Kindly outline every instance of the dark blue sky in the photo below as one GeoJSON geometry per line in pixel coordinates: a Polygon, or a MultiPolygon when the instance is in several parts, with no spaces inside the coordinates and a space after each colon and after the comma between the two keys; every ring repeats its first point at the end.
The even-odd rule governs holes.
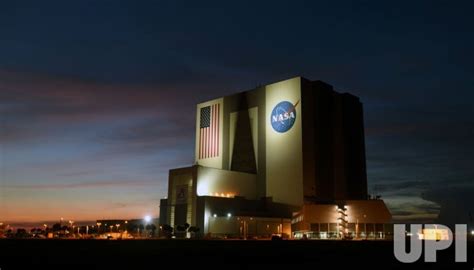
{"type": "Polygon", "coordinates": [[[474,109],[472,105],[474,78],[474,41],[472,12],[474,5],[468,2],[408,1],[392,5],[384,1],[333,1],[324,3],[316,1],[214,2],[146,1],[7,1],[0,5],[0,219],[22,221],[59,218],[88,219],[157,215],[158,199],[166,195],[168,169],[191,164],[193,159],[195,103],[214,97],[252,88],[257,85],[280,80],[299,75],[328,82],[340,91],[346,91],[359,96],[365,107],[369,192],[383,195],[397,220],[432,220],[441,212],[446,222],[466,220],[474,205],[474,109]]]}

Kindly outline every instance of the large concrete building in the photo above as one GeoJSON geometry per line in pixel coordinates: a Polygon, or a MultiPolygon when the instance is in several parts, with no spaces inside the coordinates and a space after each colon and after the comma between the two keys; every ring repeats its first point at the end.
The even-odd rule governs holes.
{"type": "Polygon", "coordinates": [[[295,237],[304,235],[316,238],[336,238],[350,236],[358,237],[370,232],[373,237],[386,237],[392,217],[382,200],[368,200],[362,104],[358,98],[348,93],[338,93],[329,85],[321,81],[310,81],[301,77],[297,77],[236,94],[211,100],[196,105],[196,131],[195,166],[170,170],[168,197],[160,202],[160,223],[175,226],[186,223],[200,228],[203,234],[242,236],[268,236],[275,233],[286,233],[295,237]],[[351,212],[362,216],[354,219],[351,212]]]}

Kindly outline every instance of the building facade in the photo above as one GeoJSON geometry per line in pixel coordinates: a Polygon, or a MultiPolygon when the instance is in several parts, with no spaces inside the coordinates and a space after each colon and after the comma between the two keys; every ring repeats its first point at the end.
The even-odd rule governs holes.
{"type": "MultiPolygon", "coordinates": [[[[347,201],[368,201],[362,104],[357,97],[346,93],[338,93],[329,85],[321,81],[312,81],[298,77],[215,99],[198,104],[196,110],[196,129],[195,166],[170,170],[168,197],[160,202],[160,223],[175,226],[186,223],[200,228],[204,234],[213,234],[213,228],[220,228],[214,223],[222,217],[228,222],[234,219],[236,224],[247,218],[266,220],[269,224],[261,224],[265,229],[272,222],[280,223],[278,230],[269,230],[268,233],[282,233],[284,227],[288,228],[290,220],[305,218],[300,213],[314,210],[316,205],[334,207],[347,201]]],[[[296,232],[311,231],[305,226],[292,222],[292,235],[297,236],[296,232]]],[[[390,223],[390,214],[381,200],[378,204],[388,214],[382,223],[390,223]]],[[[235,225],[229,234],[241,233],[241,226],[235,225]]],[[[347,227],[341,229],[345,236],[347,227]]]]}

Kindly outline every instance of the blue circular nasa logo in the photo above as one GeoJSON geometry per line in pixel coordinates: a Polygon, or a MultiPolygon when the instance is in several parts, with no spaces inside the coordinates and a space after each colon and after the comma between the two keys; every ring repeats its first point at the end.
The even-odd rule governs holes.
{"type": "Polygon", "coordinates": [[[294,105],[290,102],[286,101],[282,101],[276,105],[272,111],[270,120],[273,128],[276,132],[282,133],[286,132],[291,129],[295,122],[296,118],[296,106],[298,102],[294,105]]]}

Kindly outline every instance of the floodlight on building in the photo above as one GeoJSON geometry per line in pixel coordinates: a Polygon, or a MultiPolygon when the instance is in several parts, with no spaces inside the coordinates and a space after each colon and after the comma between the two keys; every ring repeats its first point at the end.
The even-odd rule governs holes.
{"type": "Polygon", "coordinates": [[[213,214],[213,217],[216,218],[217,216],[217,214],[213,214]]]}
{"type": "Polygon", "coordinates": [[[474,230],[472,230],[471,233],[471,235],[474,235],[474,230]]]}
{"type": "Polygon", "coordinates": [[[227,213],[227,217],[231,217],[233,215],[231,213],[227,213]]]}

